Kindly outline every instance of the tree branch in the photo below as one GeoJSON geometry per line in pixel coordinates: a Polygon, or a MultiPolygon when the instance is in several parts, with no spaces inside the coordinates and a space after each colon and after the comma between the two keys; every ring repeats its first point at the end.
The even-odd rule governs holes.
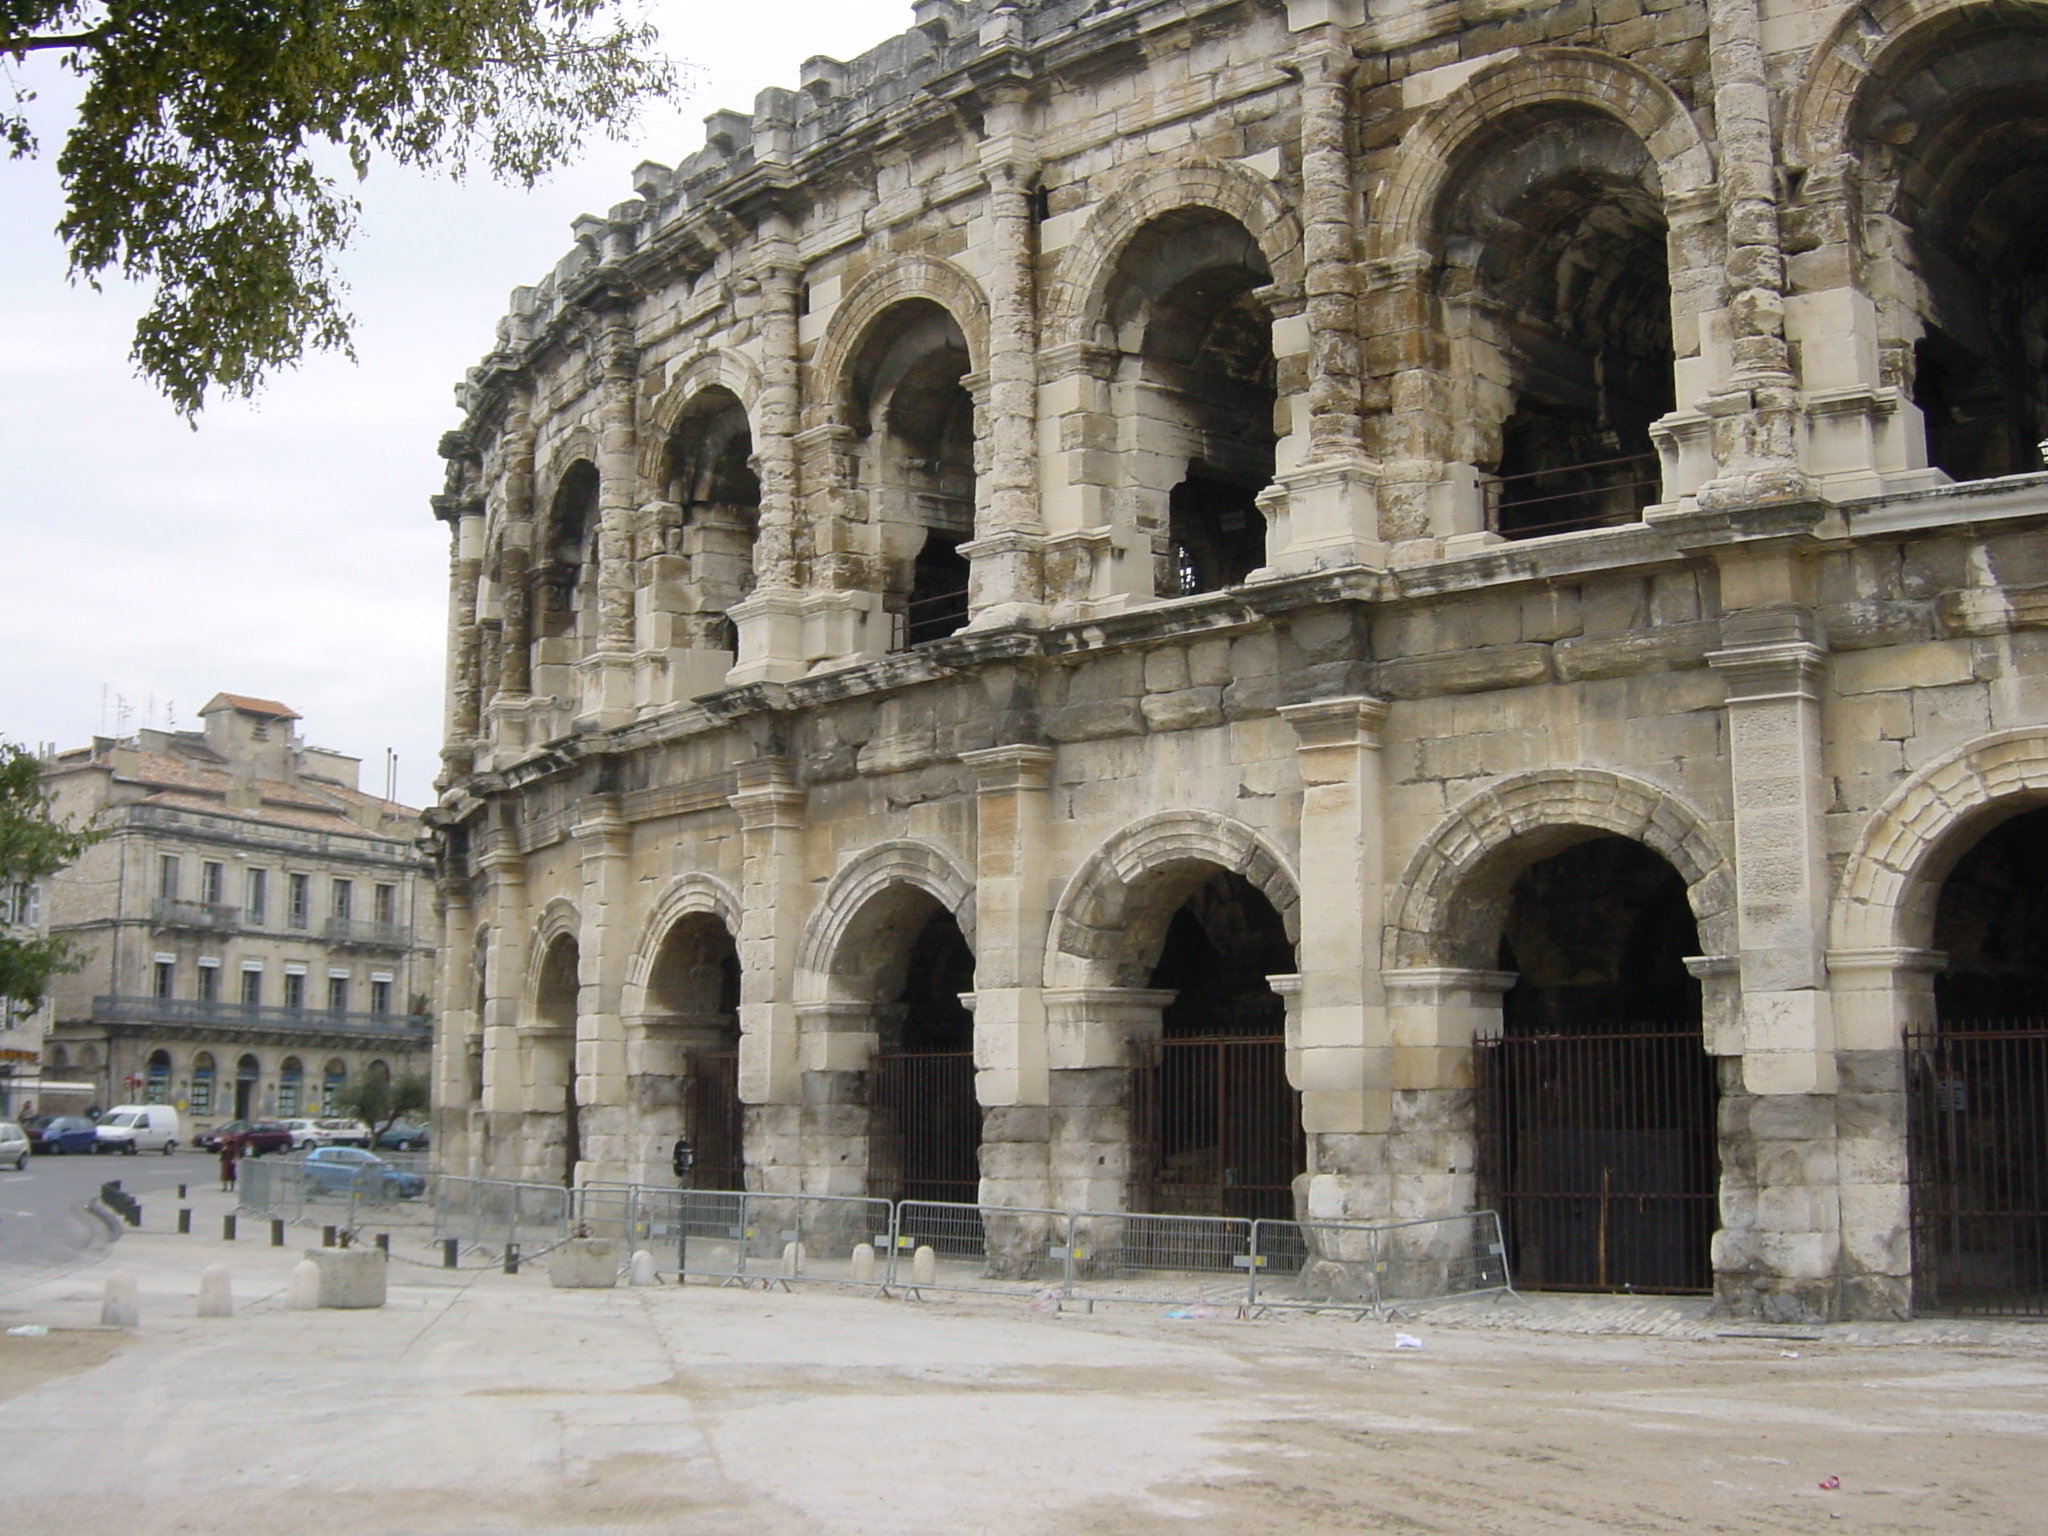
{"type": "Polygon", "coordinates": [[[100,27],[84,33],[46,37],[0,38],[0,54],[8,54],[19,58],[30,52],[69,48],[97,47],[107,36],[107,27],[100,27]]]}

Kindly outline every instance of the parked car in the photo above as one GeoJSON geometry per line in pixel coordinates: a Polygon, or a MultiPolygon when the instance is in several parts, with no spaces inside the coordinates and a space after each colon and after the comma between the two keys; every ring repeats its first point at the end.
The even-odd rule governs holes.
{"type": "Polygon", "coordinates": [[[26,1165],[31,1149],[29,1138],[21,1126],[11,1121],[0,1121],[0,1164],[11,1160],[16,1171],[22,1170],[26,1165]]]}
{"type": "Polygon", "coordinates": [[[237,1128],[234,1133],[244,1156],[260,1156],[266,1153],[287,1153],[295,1150],[294,1135],[287,1123],[273,1120],[228,1122],[237,1128]]]}
{"type": "Polygon", "coordinates": [[[426,1150],[430,1144],[430,1132],[426,1125],[399,1121],[377,1134],[375,1144],[377,1148],[395,1150],[426,1150]]]}
{"type": "Polygon", "coordinates": [[[250,1122],[238,1119],[225,1122],[218,1126],[196,1132],[192,1138],[194,1147],[204,1151],[217,1152],[222,1141],[231,1136],[239,1135],[249,1126],[250,1122]]]}
{"type": "Polygon", "coordinates": [[[97,1149],[98,1139],[93,1122],[82,1116],[38,1116],[23,1127],[29,1131],[33,1151],[55,1155],[66,1153],[90,1153],[97,1149]]]}
{"type": "Polygon", "coordinates": [[[99,1145],[95,1150],[133,1155],[141,1151],[160,1151],[168,1155],[178,1147],[183,1131],[178,1111],[168,1104],[116,1106],[101,1118],[96,1129],[99,1145]]]}
{"type": "Polygon", "coordinates": [[[427,1180],[421,1175],[397,1168],[363,1148],[333,1146],[317,1148],[298,1160],[312,1194],[348,1195],[357,1191],[374,1198],[413,1198],[424,1192],[427,1180]]]}
{"type": "Polygon", "coordinates": [[[292,1132],[292,1149],[303,1151],[325,1146],[351,1146],[368,1149],[372,1140],[370,1128],[360,1121],[328,1117],[318,1118],[300,1117],[281,1122],[292,1132]]]}

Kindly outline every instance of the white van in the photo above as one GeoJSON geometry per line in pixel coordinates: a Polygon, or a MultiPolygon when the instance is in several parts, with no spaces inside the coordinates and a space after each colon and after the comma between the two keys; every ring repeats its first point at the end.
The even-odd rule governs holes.
{"type": "Polygon", "coordinates": [[[167,1105],[125,1105],[114,1107],[97,1122],[98,1152],[118,1151],[132,1155],[144,1150],[161,1151],[167,1155],[174,1151],[182,1139],[182,1129],[177,1109],[167,1105]]]}

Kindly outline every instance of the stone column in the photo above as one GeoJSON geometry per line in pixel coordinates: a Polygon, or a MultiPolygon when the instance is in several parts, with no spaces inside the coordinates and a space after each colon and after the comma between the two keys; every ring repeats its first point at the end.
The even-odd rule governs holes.
{"type": "MultiPolygon", "coordinates": [[[[1377,498],[1378,467],[1365,451],[1361,397],[1363,362],[1360,346],[1355,229],[1360,215],[1350,155],[1349,96],[1357,60],[1339,25],[1319,25],[1298,44],[1289,61],[1301,80],[1302,217],[1304,229],[1306,393],[1296,404],[1307,416],[1295,426],[1306,447],[1278,468],[1278,495],[1261,500],[1270,518],[1267,569],[1276,575],[1349,564],[1385,565],[1377,498]]],[[[1299,321],[1275,315],[1275,353],[1283,356],[1289,333],[1299,321]]]]}
{"type": "Polygon", "coordinates": [[[1048,1115],[1051,1208],[1072,1211],[1122,1211],[1131,1207],[1134,1166],[1132,1093],[1137,1047],[1162,1035],[1164,1010],[1178,994],[1167,990],[1091,987],[1047,990],[1042,997],[1047,1021],[1048,1115]]]}
{"type": "Polygon", "coordinates": [[[987,186],[989,331],[987,387],[988,488],[976,537],[961,548],[971,562],[970,629],[1043,622],[1043,523],[1038,502],[1036,249],[1032,189],[1040,168],[1028,132],[1029,92],[1021,86],[998,89],[987,108],[980,160],[987,186]]]}
{"type": "Polygon", "coordinates": [[[439,894],[444,962],[437,977],[437,1026],[433,1038],[431,1074],[432,1131],[437,1153],[436,1166],[449,1173],[468,1175],[477,1172],[476,1113],[482,1108],[473,1095],[470,1070],[471,1051],[480,1050],[482,1021],[475,1010],[475,986],[470,961],[474,949],[475,915],[467,870],[445,870],[439,894]]]}
{"type": "Polygon", "coordinates": [[[1150,600],[1154,586],[1153,556],[1149,536],[1116,519],[1114,497],[1121,480],[1118,424],[1111,393],[1118,357],[1111,349],[1086,344],[1055,347],[1040,356],[1046,379],[1046,409],[1054,425],[1055,443],[1047,452],[1059,469],[1041,504],[1047,527],[1043,587],[1051,618],[1069,623],[1120,609],[1134,601],[1150,600]]]}
{"type": "Polygon", "coordinates": [[[1296,1206],[1315,1220],[1353,1220],[1379,1213],[1389,1195],[1379,1185],[1386,1154],[1381,1144],[1392,1127],[1393,1057],[1378,963],[1383,916],[1384,840],[1379,734],[1389,706],[1375,698],[1355,696],[1281,707],[1295,734],[1303,791],[1300,816],[1299,999],[1290,1010],[1289,1073],[1303,1097],[1303,1119],[1310,1146],[1309,1167],[1296,1206]]]}
{"type": "Polygon", "coordinates": [[[574,1064],[580,1148],[576,1182],[623,1181],[629,1177],[632,1108],[626,1090],[626,1047],[621,1007],[625,971],[634,937],[630,903],[630,828],[615,794],[597,794],[585,799],[571,831],[580,861],[579,996],[574,1064]]]}
{"type": "Polygon", "coordinates": [[[1813,490],[1800,465],[1800,400],[1785,334],[1784,261],[1780,229],[1778,176],[1759,0],[1709,0],[1707,58],[1712,79],[1727,281],[1726,313],[1733,370],[1726,387],[1700,405],[1712,419],[1718,476],[1698,490],[1699,505],[1710,510],[1807,497],[1813,490]]]}
{"type": "Polygon", "coordinates": [[[750,1187],[793,1193],[801,1187],[799,1025],[793,992],[796,949],[811,902],[803,870],[802,837],[809,797],[795,782],[794,765],[784,758],[758,758],[740,765],[738,787],[730,801],[740,820],[743,864],[740,928],[736,938],[741,964],[739,1096],[746,1108],[745,1153],[750,1187]]]}
{"type": "Polygon", "coordinates": [[[1822,1318],[1832,1316],[1839,1228],[1833,1096],[1837,1085],[1834,1022],[1823,957],[1828,879],[1823,821],[1828,799],[1819,693],[1825,662],[1804,592],[1805,572],[1794,554],[1772,552],[1722,560],[1723,648],[1707,658],[1727,681],[1729,758],[1735,846],[1736,922],[1743,1003],[1743,1054],[1740,1084],[1723,1083],[1723,1142],[1748,1140],[1759,1167],[1754,1209],[1727,1211],[1715,1242],[1716,1282],[1726,1304],[1776,1317],[1822,1318]]]}
{"type": "Polygon", "coordinates": [[[759,288],[762,384],[754,419],[754,459],[760,483],[754,591],[728,611],[737,631],[738,654],[728,680],[734,684],[789,680],[804,672],[802,603],[798,560],[799,478],[797,442],[801,411],[799,309],[803,272],[786,215],[766,214],[757,231],[753,277],[759,288]]]}
{"type": "Polygon", "coordinates": [[[600,341],[603,371],[596,466],[599,475],[598,582],[597,636],[594,651],[579,662],[580,721],[599,729],[624,724],[633,714],[633,661],[637,575],[633,542],[639,507],[635,397],[639,357],[629,322],[620,317],[606,326],[600,341]]]}
{"type": "Polygon", "coordinates": [[[523,390],[515,395],[508,414],[503,447],[502,520],[496,581],[500,611],[498,687],[487,708],[488,732],[496,761],[511,761],[527,746],[532,672],[532,603],[530,581],[534,534],[533,501],[536,438],[532,423],[530,392],[523,390]]]}
{"type": "Polygon", "coordinates": [[[1010,745],[963,753],[960,760],[974,772],[977,792],[974,1031],[977,1097],[984,1109],[980,1199],[984,1205],[1046,1207],[1050,1197],[1046,1024],[1042,992],[1048,912],[1049,784],[1055,754],[1044,746],[1010,745]]]}
{"type": "MultiPolygon", "coordinates": [[[[778,1149],[779,1176],[771,1180],[765,1167],[761,1187],[809,1194],[862,1197],[871,1195],[877,1170],[876,1117],[867,1079],[879,1041],[881,1023],[872,1000],[843,999],[795,1005],[801,1074],[799,1132],[793,1147],[778,1149]]],[[[893,1164],[901,1157],[898,1148],[879,1149],[882,1159],[893,1164]]]]}
{"type": "Polygon", "coordinates": [[[487,990],[482,1021],[484,1072],[481,1133],[476,1150],[479,1169],[501,1177],[515,1177],[524,1172],[522,1138],[524,1096],[522,1051],[519,1033],[529,950],[526,865],[513,828],[502,825],[490,828],[480,865],[489,883],[490,940],[486,966],[487,990]]]}
{"type": "Polygon", "coordinates": [[[467,498],[443,506],[437,497],[436,514],[450,526],[449,596],[446,669],[447,697],[442,757],[444,783],[471,773],[481,728],[482,655],[478,603],[485,527],[482,504],[467,498]]]}
{"type": "Polygon", "coordinates": [[[1474,1208],[1478,1187],[1476,1110],[1473,1097],[1472,1049],[1477,1041],[1498,1037],[1501,1029],[1501,997],[1516,981],[1513,973],[1461,968],[1414,968],[1382,973],[1388,1003],[1389,1068],[1389,1130],[1382,1162],[1389,1198],[1382,1220],[1408,1220],[1456,1214],[1474,1208]]]}

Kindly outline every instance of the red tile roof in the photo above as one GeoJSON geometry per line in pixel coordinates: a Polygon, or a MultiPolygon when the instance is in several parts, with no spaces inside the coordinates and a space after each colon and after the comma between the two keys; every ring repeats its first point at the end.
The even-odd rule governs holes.
{"type": "Polygon", "coordinates": [[[215,695],[199,712],[201,718],[223,705],[247,713],[282,719],[302,719],[302,715],[280,702],[222,692],[215,695]]]}

